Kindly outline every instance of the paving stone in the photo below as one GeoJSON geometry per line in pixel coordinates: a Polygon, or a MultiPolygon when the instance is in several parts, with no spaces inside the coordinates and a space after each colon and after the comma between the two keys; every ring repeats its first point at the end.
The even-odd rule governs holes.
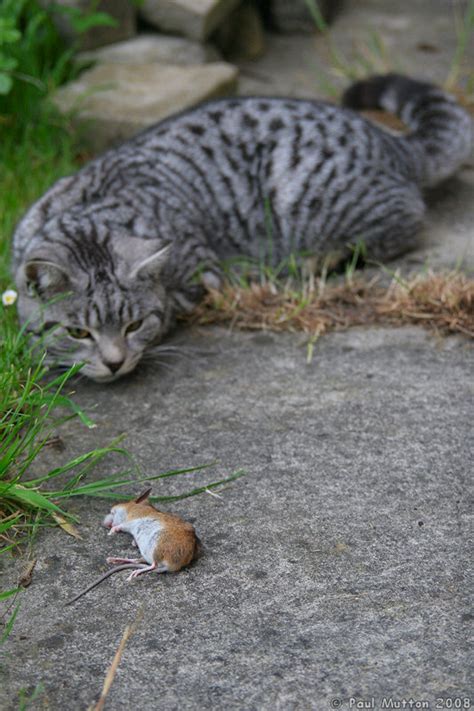
{"type": "MultiPolygon", "coordinates": [[[[173,363],[170,371],[152,366],[108,387],[81,380],[75,399],[98,424],[93,431],[76,425],[61,431],[65,448],[61,461],[127,433],[127,443],[145,475],[218,460],[214,469],[154,483],[154,494],[173,495],[216,480],[243,466],[248,474],[213,497],[207,494],[162,506],[195,522],[206,552],[192,567],[175,575],[149,575],[128,584],[120,572],[72,606],[63,603],[106,570],[106,555],[132,555],[128,536],[109,537],[100,524],[110,504],[96,499],[68,502],[67,509],[81,518],[81,540],[47,528],[36,542],[33,582],[21,596],[20,612],[4,652],[0,682],[0,709],[17,709],[20,690],[44,686],[33,709],[86,709],[97,697],[126,625],[141,615],[137,630],[127,644],[105,707],[119,711],[190,711],[231,709],[246,711],[321,711],[337,707],[349,711],[350,698],[376,702],[371,708],[380,709],[382,698],[428,700],[433,710],[436,698],[469,698],[472,688],[467,672],[471,662],[468,635],[472,613],[468,577],[472,548],[472,385],[474,351],[462,337],[440,341],[416,328],[358,329],[321,338],[308,365],[303,337],[298,334],[247,334],[222,328],[180,332],[181,347],[193,356],[173,363]]],[[[0,556],[3,584],[13,586],[24,562],[0,556]]],[[[131,468],[128,459],[101,463],[97,477],[131,468]]],[[[144,488],[138,484],[125,492],[129,497],[144,488]]]]}

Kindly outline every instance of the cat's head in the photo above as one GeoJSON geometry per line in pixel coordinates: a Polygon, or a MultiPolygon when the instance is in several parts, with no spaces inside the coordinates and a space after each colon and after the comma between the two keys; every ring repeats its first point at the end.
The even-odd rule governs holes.
{"type": "Polygon", "coordinates": [[[20,319],[34,336],[44,339],[49,359],[64,367],[84,361],[82,373],[99,382],[114,380],[133,370],[146,350],[158,343],[169,327],[171,309],[163,277],[170,249],[155,241],[132,237],[118,238],[87,246],[87,241],[36,240],[15,273],[19,296],[18,304],[20,319]]]}

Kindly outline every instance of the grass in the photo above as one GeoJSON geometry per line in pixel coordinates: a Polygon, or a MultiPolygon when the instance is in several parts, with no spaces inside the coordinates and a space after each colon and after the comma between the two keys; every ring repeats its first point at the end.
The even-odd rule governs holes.
{"type": "Polygon", "coordinates": [[[0,156],[0,289],[4,289],[12,283],[9,271],[10,249],[10,238],[17,221],[31,203],[47,190],[57,179],[75,171],[78,166],[78,149],[71,128],[67,122],[51,109],[41,114],[36,122],[27,125],[20,136],[14,128],[4,127],[2,131],[2,144],[0,156]]]}
{"type": "MultiPolygon", "coordinates": [[[[458,15],[456,6],[453,2],[452,8],[457,38],[457,46],[445,84],[447,89],[454,89],[458,84],[463,71],[463,61],[469,42],[474,31],[474,0],[470,0],[462,17],[458,15]]],[[[466,94],[468,95],[474,91],[474,71],[471,70],[468,75],[466,94]]]]}
{"type": "MultiPolygon", "coordinates": [[[[0,354],[0,548],[11,549],[18,541],[18,533],[34,531],[40,525],[59,524],[70,534],[72,517],[62,508],[62,503],[75,496],[98,496],[111,499],[123,499],[120,489],[124,487],[137,487],[141,482],[162,479],[204,469],[207,465],[174,470],[151,476],[143,475],[133,463],[127,451],[116,443],[87,452],[40,476],[34,474],[36,460],[43,448],[55,443],[54,434],[60,425],[72,418],[79,419],[85,427],[94,427],[93,423],[71,398],[70,380],[80,369],[80,364],[53,378],[44,363],[44,350],[32,346],[22,330],[18,328],[14,312],[5,308],[0,328],[1,349],[0,354]],[[128,459],[131,470],[89,482],[85,478],[91,468],[112,452],[128,459]]],[[[226,479],[201,486],[177,496],[153,497],[154,501],[170,501],[200,493],[237,478],[237,473],[226,479]]]]}
{"type": "Polygon", "coordinates": [[[260,330],[305,332],[313,342],[321,335],[332,330],[345,330],[354,326],[389,325],[393,326],[416,324],[441,334],[459,333],[474,338],[474,281],[457,270],[442,274],[430,272],[414,276],[404,280],[396,273],[388,286],[384,286],[381,272],[373,278],[356,274],[350,266],[342,280],[319,279],[302,287],[291,280],[278,289],[273,282],[244,285],[228,285],[221,291],[211,291],[189,319],[201,324],[231,324],[233,328],[260,330]]]}
{"type": "MultiPolygon", "coordinates": [[[[13,309],[4,309],[0,326],[0,553],[7,553],[26,540],[31,544],[34,535],[42,526],[59,525],[65,533],[81,538],[75,526],[76,520],[63,506],[71,497],[84,496],[122,500],[127,497],[119,492],[125,487],[136,491],[143,481],[151,482],[205,469],[207,465],[173,470],[150,476],[140,472],[127,451],[116,442],[87,452],[41,475],[36,471],[38,458],[44,448],[54,443],[57,428],[71,418],[77,418],[85,427],[94,427],[92,421],[77,406],[71,398],[70,379],[81,369],[79,365],[56,377],[51,377],[45,365],[42,349],[34,349],[17,324],[13,309]],[[121,455],[130,467],[127,471],[88,481],[87,476],[92,468],[111,453],[121,455]]],[[[31,571],[17,587],[0,592],[0,602],[5,602],[4,629],[0,636],[0,643],[7,639],[19,609],[16,598],[22,586],[26,587],[31,579],[31,571]]],[[[171,501],[204,492],[238,478],[243,472],[236,472],[229,477],[185,491],[182,495],[153,497],[152,501],[171,501]]]]}
{"type": "MultiPolygon", "coordinates": [[[[77,418],[85,427],[94,427],[93,421],[71,400],[70,380],[80,369],[80,365],[74,366],[64,373],[53,378],[44,363],[44,353],[41,348],[33,347],[17,324],[14,312],[9,308],[4,310],[0,330],[1,347],[0,354],[0,540],[10,548],[15,543],[7,534],[30,529],[36,524],[58,523],[71,518],[61,507],[62,502],[74,496],[83,495],[120,499],[125,496],[116,490],[132,484],[135,488],[141,481],[151,481],[203,469],[203,466],[175,470],[151,476],[143,476],[132,462],[132,470],[88,483],[85,478],[92,466],[109,453],[121,454],[130,460],[128,453],[116,443],[86,453],[40,476],[33,474],[36,460],[43,448],[55,442],[53,436],[60,425],[72,418],[77,418]]],[[[182,496],[188,496],[216,486],[217,481],[186,493],[182,496]]],[[[177,497],[155,497],[155,500],[173,500],[177,497]]]]}

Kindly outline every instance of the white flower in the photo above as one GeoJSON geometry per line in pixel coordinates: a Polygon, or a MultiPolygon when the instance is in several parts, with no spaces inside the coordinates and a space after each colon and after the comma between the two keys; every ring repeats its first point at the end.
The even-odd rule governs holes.
{"type": "Polygon", "coordinates": [[[4,291],[2,295],[2,302],[4,306],[10,306],[14,304],[17,299],[18,295],[16,291],[12,289],[7,289],[9,290],[4,291]]]}

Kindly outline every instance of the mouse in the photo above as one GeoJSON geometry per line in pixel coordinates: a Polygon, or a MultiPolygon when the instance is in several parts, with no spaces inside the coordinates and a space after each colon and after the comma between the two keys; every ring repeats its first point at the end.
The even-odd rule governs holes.
{"type": "Polygon", "coordinates": [[[201,551],[202,545],[192,524],[175,514],[159,511],[149,502],[151,487],[133,500],[114,505],[104,519],[102,524],[109,529],[109,535],[114,535],[120,532],[128,533],[133,536],[133,542],[141,553],[141,558],[129,558],[107,557],[107,564],[120,564],[109,570],[65,604],[71,604],[87,593],[113,574],[125,569],[134,569],[126,581],[130,581],[145,573],[153,572],[158,573],[177,572],[197,558],[201,551]]]}

